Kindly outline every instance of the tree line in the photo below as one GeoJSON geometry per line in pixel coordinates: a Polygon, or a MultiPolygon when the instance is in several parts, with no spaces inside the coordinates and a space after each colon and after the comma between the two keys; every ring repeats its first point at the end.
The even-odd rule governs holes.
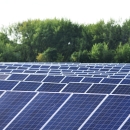
{"type": "Polygon", "coordinates": [[[111,19],[105,23],[103,19],[98,22],[93,24],[86,24],[88,25],[83,24],[73,23],[67,19],[58,19],[50,19],[40,20],[38,19],[25,21],[16,23],[6,27],[1,28],[0,35],[0,62],[37,62],[35,61],[43,62],[90,62],[88,63],[95,62],[107,63],[114,62],[123,62],[127,63],[130,62],[130,19],[125,20],[123,23],[118,22],[111,19]]]}

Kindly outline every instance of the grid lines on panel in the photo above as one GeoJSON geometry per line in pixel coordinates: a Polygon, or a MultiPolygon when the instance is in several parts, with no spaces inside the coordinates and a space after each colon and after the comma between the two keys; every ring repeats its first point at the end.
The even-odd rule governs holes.
{"type": "Polygon", "coordinates": [[[108,83],[117,84],[123,79],[118,79],[108,78],[104,78],[101,83],[108,83]]]}
{"type": "Polygon", "coordinates": [[[16,81],[0,81],[0,90],[10,90],[19,82],[16,81]]]}
{"type": "Polygon", "coordinates": [[[121,129],[122,130],[130,130],[130,117],[128,120],[121,129]]]}
{"type": "Polygon", "coordinates": [[[63,130],[61,129],[68,130],[75,129],[75,130],[79,128],[79,127],[89,115],[95,108],[100,102],[104,97],[103,95],[94,95],[74,94],[69,100],[60,110],[45,127],[45,129],[59,129],[63,130]]]}
{"type": "Polygon", "coordinates": [[[31,75],[24,81],[41,81],[47,76],[44,75],[31,75]]]}
{"type": "Polygon", "coordinates": [[[85,83],[69,83],[65,88],[65,90],[64,88],[62,92],[74,92],[83,93],[92,85],[88,83],[89,84],[85,83]]]}
{"type": "Polygon", "coordinates": [[[0,108],[0,129],[2,130],[13,117],[19,112],[34,95],[36,93],[29,93],[25,92],[27,93],[21,92],[6,92],[0,99],[0,105],[1,103],[0,108]]]}
{"type": "Polygon", "coordinates": [[[43,125],[52,115],[60,106],[64,101],[68,98],[69,94],[64,94],[48,93],[39,93],[39,94],[23,111],[12,123],[8,128],[9,129],[23,129],[21,128],[28,129],[40,129],[43,125]]]}
{"type": "Polygon", "coordinates": [[[0,79],[5,79],[9,76],[5,74],[0,74],[0,79]]]}
{"type": "Polygon", "coordinates": [[[79,82],[84,78],[82,77],[68,77],[70,76],[66,77],[65,78],[62,82],[63,83],[75,82],[79,82]]]}
{"type": "Polygon", "coordinates": [[[40,87],[37,91],[41,91],[50,92],[59,92],[66,84],[61,83],[63,84],[55,83],[45,83],[41,86],[40,87]]]}
{"type": "Polygon", "coordinates": [[[48,76],[42,81],[45,82],[55,82],[59,83],[64,77],[65,76],[48,76]]]}
{"type": "Polygon", "coordinates": [[[23,80],[29,75],[25,74],[13,74],[7,79],[10,80],[23,80]]]}
{"type": "Polygon", "coordinates": [[[130,94],[130,85],[129,84],[127,85],[119,85],[115,90],[113,93],[114,94],[130,94]]]}
{"type": "Polygon", "coordinates": [[[119,84],[130,84],[130,79],[123,79],[123,81],[119,84]]]}
{"type": "Polygon", "coordinates": [[[120,96],[110,95],[103,103],[99,108],[82,128],[83,130],[86,129],[95,129],[93,130],[100,129],[108,130],[110,129],[114,130],[119,128],[119,127],[128,115],[129,115],[130,111],[130,96],[120,96]]]}
{"type": "Polygon", "coordinates": [[[116,85],[108,84],[95,84],[97,83],[93,84],[89,90],[88,89],[87,93],[101,93],[110,94],[112,90],[116,87],[116,85]]]}
{"type": "Polygon", "coordinates": [[[94,83],[98,83],[103,79],[101,78],[89,78],[87,77],[83,79],[82,82],[89,82],[94,83]]]}
{"type": "Polygon", "coordinates": [[[13,90],[26,91],[35,91],[41,84],[42,83],[30,82],[20,82],[13,90]]]}

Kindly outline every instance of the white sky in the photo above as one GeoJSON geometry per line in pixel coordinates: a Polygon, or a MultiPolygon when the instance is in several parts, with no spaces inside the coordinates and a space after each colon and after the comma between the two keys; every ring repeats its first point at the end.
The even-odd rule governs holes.
{"type": "Polygon", "coordinates": [[[57,18],[65,18],[69,19],[73,22],[79,23],[79,24],[83,23],[86,24],[91,23],[95,23],[101,19],[103,19],[106,21],[110,20],[110,18],[112,18],[117,21],[117,20],[122,19],[122,20],[129,19],[130,17],[130,0],[0,0],[0,28],[3,24],[5,26],[13,23],[17,23],[17,22],[26,20],[31,19],[36,19],[57,18]]]}

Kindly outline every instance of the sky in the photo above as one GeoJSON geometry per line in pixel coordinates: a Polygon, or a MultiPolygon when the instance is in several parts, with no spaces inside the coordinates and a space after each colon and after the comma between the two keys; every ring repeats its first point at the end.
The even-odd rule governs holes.
{"type": "Polygon", "coordinates": [[[10,25],[14,23],[25,21],[29,19],[39,19],[43,20],[48,18],[51,19],[55,18],[59,19],[63,18],[68,19],[75,23],[84,24],[95,23],[102,19],[106,22],[112,19],[119,21],[119,20],[123,21],[130,18],[130,8],[129,6],[130,0],[0,0],[0,27],[10,25]]]}

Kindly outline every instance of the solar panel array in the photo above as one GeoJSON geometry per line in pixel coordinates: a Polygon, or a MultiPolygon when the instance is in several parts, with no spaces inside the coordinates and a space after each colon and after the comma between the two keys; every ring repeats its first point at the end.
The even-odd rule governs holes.
{"type": "Polygon", "coordinates": [[[108,130],[118,129],[129,130],[130,128],[130,64],[108,63],[69,63],[4,63],[0,62],[0,129],[13,129],[30,129],[28,130],[37,129],[43,129],[48,130],[52,129],[65,130],[69,130],[73,129],[84,130],[88,129],[97,130],[97,129],[108,130]]]}

